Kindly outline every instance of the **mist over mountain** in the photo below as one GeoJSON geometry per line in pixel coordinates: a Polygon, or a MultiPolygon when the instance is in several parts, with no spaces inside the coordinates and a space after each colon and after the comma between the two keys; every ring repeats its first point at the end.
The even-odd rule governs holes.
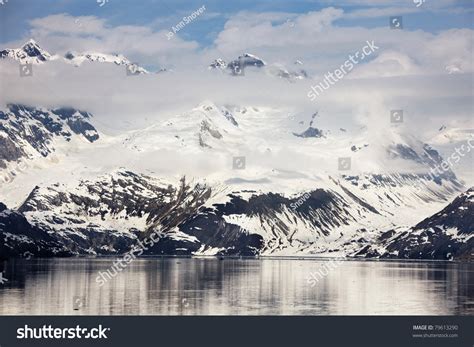
{"type": "Polygon", "coordinates": [[[32,20],[26,33],[35,38],[2,43],[0,65],[2,91],[0,98],[0,237],[3,241],[2,254],[8,256],[114,255],[123,254],[154,232],[161,237],[146,255],[231,255],[235,256],[288,255],[434,259],[463,259],[471,257],[473,223],[470,217],[472,201],[472,94],[472,64],[467,53],[472,42],[472,29],[442,30],[433,34],[409,29],[399,36],[388,28],[365,28],[351,32],[338,22],[370,15],[329,7],[305,14],[263,13],[239,13],[228,18],[222,30],[214,35],[213,44],[204,47],[182,35],[167,39],[165,30],[133,26],[116,26],[102,18],[56,14],[32,20]],[[382,48],[358,63],[312,101],[307,93],[343,64],[351,52],[359,52],[369,39],[382,48]],[[447,43],[452,44],[451,53],[429,50],[447,43]],[[28,75],[19,73],[23,64],[28,64],[28,75]]]}
{"type": "MultiPolygon", "coordinates": [[[[220,105],[206,101],[190,111],[149,127],[115,136],[101,134],[94,126],[95,117],[87,112],[66,108],[52,110],[11,104],[0,116],[2,135],[10,149],[1,151],[3,183],[0,188],[2,199],[10,209],[2,208],[2,235],[10,256],[22,256],[25,252],[38,256],[50,255],[117,254],[124,252],[151,233],[159,231],[161,238],[147,254],[214,255],[288,255],[397,256],[395,241],[386,247],[382,232],[390,228],[403,228],[418,223],[420,215],[429,216],[466,188],[451,170],[435,177],[429,171],[444,160],[434,149],[415,138],[393,133],[389,145],[366,138],[359,141],[369,144],[355,153],[350,145],[355,138],[297,136],[281,123],[294,121],[285,117],[276,122],[277,109],[220,105]],[[277,167],[273,155],[284,149],[307,157],[313,165],[289,168],[277,167]],[[229,159],[250,150],[245,148],[252,148],[268,160],[255,162],[248,156],[244,168],[232,168],[229,159]],[[212,173],[207,168],[199,174],[188,161],[191,157],[211,159],[220,170],[212,173]],[[355,167],[334,168],[338,156],[350,152],[355,167]],[[152,162],[167,152],[183,160],[152,162]],[[315,162],[322,165],[317,173],[310,171],[315,162]],[[388,253],[367,250],[385,246],[388,253]],[[398,170],[385,171],[391,161],[398,170]],[[413,167],[417,170],[400,172],[402,167],[413,167]],[[258,124],[269,124],[274,123],[271,127],[262,127],[258,124]],[[365,166],[356,165],[357,160],[365,166]]],[[[470,231],[471,223],[459,218],[461,232],[470,231]]],[[[310,129],[318,121],[314,113],[310,118],[310,129]]],[[[439,252],[434,258],[445,257],[446,252],[439,252]]],[[[450,231],[458,228],[454,219],[450,231]]]]}

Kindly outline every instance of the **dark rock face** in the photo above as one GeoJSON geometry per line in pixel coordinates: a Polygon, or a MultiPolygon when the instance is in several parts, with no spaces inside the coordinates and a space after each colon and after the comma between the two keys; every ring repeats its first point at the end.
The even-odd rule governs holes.
{"type": "Polygon", "coordinates": [[[29,42],[22,47],[22,48],[25,53],[30,57],[35,57],[42,61],[46,61],[48,59],[42,54],[44,53],[40,47],[35,43],[31,42],[29,42]]]}
{"type": "Polygon", "coordinates": [[[366,144],[359,146],[353,145],[351,146],[351,150],[352,152],[356,152],[362,150],[362,149],[368,147],[369,145],[367,144],[366,144]]]}
{"type": "Polygon", "coordinates": [[[207,248],[217,248],[222,249],[216,254],[225,255],[234,255],[253,256],[258,254],[264,244],[262,236],[255,234],[243,232],[239,226],[228,223],[224,220],[223,216],[215,215],[209,211],[205,211],[189,221],[182,224],[180,228],[188,234],[193,236],[200,240],[207,248]]]}
{"type": "MultiPolygon", "coordinates": [[[[299,69],[290,71],[279,64],[268,66],[263,60],[256,56],[248,53],[246,53],[227,63],[220,58],[215,60],[209,65],[209,69],[223,72],[227,72],[234,76],[241,76],[245,74],[245,68],[267,68],[267,72],[276,77],[285,79],[291,82],[295,80],[308,78],[308,73],[303,69],[299,69]]],[[[294,63],[297,65],[301,65],[303,64],[299,61],[294,63]]]]}
{"type": "Polygon", "coordinates": [[[44,62],[50,59],[51,57],[50,53],[41,48],[34,40],[30,40],[21,47],[16,49],[6,49],[0,51],[0,58],[9,58],[14,59],[21,62],[31,62],[36,64],[44,62]]]}
{"type": "MultiPolygon", "coordinates": [[[[393,176],[380,174],[356,175],[343,175],[344,179],[353,185],[362,189],[366,189],[373,186],[385,188],[390,187],[399,187],[410,184],[413,184],[420,181],[434,181],[438,184],[441,184],[441,181],[434,180],[432,176],[428,174],[414,174],[409,173],[405,174],[398,174],[397,176],[393,176]]],[[[454,187],[452,194],[463,190],[463,184],[455,178],[446,180],[452,183],[454,187]]],[[[391,194],[386,192],[385,196],[388,200],[392,199],[391,194]]]]}
{"type": "Polygon", "coordinates": [[[474,188],[472,188],[460,195],[445,208],[431,217],[427,218],[412,228],[397,234],[386,235],[381,241],[386,244],[387,253],[382,257],[393,258],[424,259],[437,259],[441,260],[462,259],[473,259],[474,243],[474,238],[470,237],[474,234],[474,188]]]}
{"type": "Polygon", "coordinates": [[[201,134],[208,134],[214,138],[219,139],[220,139],[223,137],[221,133],[216,129],[213,128],[213,127],[208,121],[204,120],[201,122],[200,133],[201,134]]]}
{"type": "Polygon", "coordinates": [[[262,67],[266,65],[264,61],[257,57],[247,53],[245,53],[237,58],[237,59],[232,61],[228,63],[227,68],[231,70],[232,72],[236,74],[240,74],[241,72],[240,71],[248,67],[254,67],[258,68],[262,67]]]}
{"type": "Polygon", "coordinates": [[[260,236],[246,233],[238,226],[226,223],[222,215],[214,215],[211,209],[206,209],[202,206],[211,196],[211,188],[201,185],[188,185],[183,177],[180,186],[176,187],[160,183],[146,176],[138,175],[128,171],[121,171],[94,182],[83,181],[78,187],[70,190],[54,187],[47,189],[35,188],[17,212],[26,215],[33,225],[53,231],[49,234],[73,254],[120,254],[129,250],[140,240],[146,239],[156,232],[160,233],[160,240],[143,254],[172,254],[189,255],[201,248],[219,248],[222,254],[231,254],[252,255],[257,254],[262,243],[260,236]],[[135,225],[127,220],[141,217],[147,224],[140,230],[125,225],[135,225]],[[114,221],[115,228],[108,226],[110,221],[114,221]],[[98,224],[85,221],[97,219],[98,224]],[[195,227],[202,227],[202,231],[198,231],[195,227]]]}
{"type": "Polygon", "coordinates": [[[74,53],[70,52],[67,52],[64,56],[66,59],[71,60],[75,58],[75,57],[74,53]]]}
{"type": "MultiPolygon", "coordinates": [[[[0,257],[21,256],[27,251],[35,256],[70,255],[108,255],[123,254],[149,238],[158,235],[158,240],[144,251],[144,255],[181,255],[204,254],[252,256],[277,251],[289,246],[309,246],[295,235],[301,226],[309,230],[315,241],[334,236],[334,231],[357,222],[362,218],[384,214],[361,197],[351,192],[348,182],[360,186],[364,178],[373,188],[388,187],[400,183],[384,175],[345,177],[346,182],[337,181],[340,191],[318,189],[290,198],[279,194],[248,191],[219,195],[226,202],[208,204],[216,195],[212,187],[202,184],[191,184],[183,177],[179,184],[170,184],[155,178],[124,170],[120,170],[91,181],[84,180],[73,186],[56,185],[35,188],[17,211],[11,211],[0,203],[0,236],[4,241],[0,253],[0,257]],[[240,220],[245,222],[242,228],[240,220]]],[[[358,227],[352,238],[337,246],[351,250],[350,256],[425,259],[446,259],[467,257],[472,253],[473,214],[473,188],[459,197],[437,214],[421,222],[411,229],[395,229],[369,237],[365,228],[358,227]]],[[[398,179],[409,181],[415,178],[398,175],[398,179]]]]}
{"type": "Polygon", "coordinates": [[[82,111],[76,110],[72,108],[61,108],[51,111],[55,114],[62,120],[65,121],[73,133],[84,136],[89,142],[93,142],[99,139],[99,136],[95,128],[88,122],[92,117],[89,113],[82,111]]]}
{"type": "MultiPolygon", "coordinates": [[[[278,194],[269,193],[261,195],[254,195],[247,201],[236,195],[230,195],[230,202],[223,204],[216,204],[212,208],[204,208],[178,225],[179,230],[199,240],[204,249],[215,248],[221,249],[217,254],[226,255],[257,255],[266,248],[263,237],[259,234],[260,230],[254,230],[250,229],[244,230],[240,227],[226,221],[225,217],[231,215],[243,215],[257,218],[263,222],[267,220],[276,221],[273,228],[275,235],[275,242],[278,242],[278,235],[288,235],[292,232],[286,221],[280,220],[277,215],[291,209],[296,209],[299,198],[288,199],[278,194]]],[[[323,190],[317,190],[305,196],[305,204],[298,205],[298,215],[313,225],[315,229],[319,230],[324,234],[328,234],[330,227],[346,224],[348,220],[347,214],[344,208],[348,206],[338,197],[323,190]],[[322,214],[327,214],[328,218],[324,220],[318,219],[313,211],[317,211],[322,214]]],[[[193,244],[193,250],[199,249],[198,244],[193,244]]],[[[160,249],[165,253],[169,250],[160,249]]],[[[179,247],[178,243],[173,246],[179,247]]]]}
{"type": "Polygon", "coordinates": [[[308,128],[308,129],[301,133],[293,133],[295,136],[303,138],[319,138],[324,137],[324,135],[323,131],[317,128],[311,127],[308,128]]]}
{"type": "Polygon", "coordinates": [[[294,222],[298,219],[303,220],[314,229],[315,235],[329,235],[332,228],[346,225],[356,218],[347,212],[348,204],[340,197],[323,189],[319,189],[294,198],[287,198],[281,195],[271,193],[252,196],[247,200],[235,195],[229,195],[230,201],[224,204],[215,204],[212,209],[202,211],[200,214],[182,226],[186,232],[199,238],[205,238],[210,246],[220,248],[222,240],[233,239],[239,247],[220,252],[219,254],[248,255],[256,255],[271,249],[275,249],[281,246],[281,239],[288,239],[292,243],[292,236],[295,232],[294,222]],[[238,234],[237,226],[225,221],[225,216],[240,215],[253,218],[259,221],[254,228],[248,226],[243,236],[241,230],[238,234]],[[263,224],[269,225],[271,236],[265,243],[260,233],[263,224]]]}
{"type": "Polygon", "coordinates": [[[415,230],[426,229],[433,228],[433,229],[442,227],[445,228],[456,228],[460,234],[469,235],[474,233],[474,188],[470,188],[470,189],[456,198],[445,208],[431,217],[424,220],[415,226],[415,230]]]}
{"type": "Polygon", "coordinates": [[[99,139],[99,136],[95,129],[91,124],[86,122],[81,119],[72,119],[67,121],[67,123],[71,129],[74,133],[83,135],[89,142],[93,142],[99,139]]]}
{"type": "Polygon", "coordinates": [[[301,133],[293,133],[294,136],[305,138],[324,138],[324,132],[321,130],[313,126],[315,122],[315,118],[319,116],[319,112],[316,112],[311,115],[311,120],[310,120],[308,129],[301,133]]]}
{"type": "Polygon", "coordinates": [[[228,63],[221,59],[217,59],[209,65],[209,69],[216,69],[222,71],[227,71],[234,75],[242,75],[245,68],[250,67],[260,68],[265,66],[267,64],[263,60],[249,53],[245,53],[237,58],[238,59],[233,60],[228,63]]]}
{"type": "Polygon", "coordinates": [[[94,142],[100,137],[96,130],[89,122],[91,115],[85,112],[67,108],[52,110],[47,110],[20,105],[10,104],[5,112],[0,112],[0,168],[5,168],[7,163],[16,161],[29,155],[34,155],[34,151],[44,157],[46,157],[54,151],[51,141],[56,138],[62,138],[69,142],[74,135],[82,136],[90,142],[94,142]]]}
{"type": "MultiPolygon", "coordinates": [[[[158,232],[160,239],[143,254],[167,254],[190,255],[197,251],[223,255],[258,255],[268,247],[274,247],[280,242],[280,238],[290,236],[294,231],[291,226],[295,217],[304,220],[322,235],[329,235],[331,228],[347,224],[357,218],[346,211],[350,206],[340,197],[333,193],[320,189],[305,194],[303,204],[300,197],[290,198],[271,193],[251,196],[247,201],[237,195],[229,195],[230,202],[205,207],[206,202],[214,195],[211,188],[202,184],[189,185],[183,177],[179,186],[168,185],[149,177],[122,170],[111,175],[107,175],[96,181],[82,181],[77,187],[65,187],[57,185],[46,188],[36,187],[16,213],[18,216],[27,217],[30,227],[46,231],[49,238],[72,254],[118,254],[126,252],[138,242],[158,232]],[[239,215],[258,218],[262,223],[272,224],[272,239],[266,245],[258,225],[245,229],[227,220],[229,215],[239,215]],[[130,222],[138,218],[145,223],[140,229],[136,229],[136,223],[130,222]]],[[[367,206],[359,206],[367,211],[367,206]]]]}
{"type": "Polygon", "coordinates": [[[223,112],[224,117],[231,122],[234,126],[238,126],[238,124],[234,117],[229,111],[225,110],[223,112]]]}
{"type": "Polygon", "coordinates": [[[421,153],[417,153],[414,149],[406,145],[400,144],[392,146],[389,150],[389,156],[392,158],[399,158],[416,162],[417,163],[426,165],[433,169],[431,174],[432,178],[435,182],[440,183],[443,179],[447,180],[451,180],[456,178],[455,174],[450,169],[446,170],[439,169],[444,161],[441,156],[437,151],[427,144],[423,144],[423,150],[421,153]]]}
{"type": "Polygon", "coordinates": [[[47,231],[39,227],[31,225],[22,214],[4,208],[0,213],[0,258],[36,256],[46,257],[57,256],[68,256],[72,254],[66,247],[49,235],[47,231]]]}
{"type": "Polygon", "coordinates": [[[13,142],[8,138],[4,137],[0,137],[0,168],[6,168],[6,162],[10,162],[15,161],[21,158],[24,154],[24,153],[20,147],[16,146],[14,142],[13,142]]]}

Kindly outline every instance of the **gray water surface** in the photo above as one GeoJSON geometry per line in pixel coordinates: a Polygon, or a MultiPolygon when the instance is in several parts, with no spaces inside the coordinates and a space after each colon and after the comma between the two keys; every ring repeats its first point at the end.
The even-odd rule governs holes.
{"type": "Polygon", "coordinates": [[[329,260],[267,259],[162,258],[137,259],[101,287],[96,279],[100,272],[105,273],[115,259],[103,258],[74,258],[70,259],[52,259],[8,260],[0,270],[8,281],[0,285],[0,315],[7,315],[461,315],[474,314],[474,265],[467,263],[441,262],[345,261],[323,272],[324,276],[317,275],[318,281],[313,287],[308,281],[308,276],[326,268],[329,260]]]}

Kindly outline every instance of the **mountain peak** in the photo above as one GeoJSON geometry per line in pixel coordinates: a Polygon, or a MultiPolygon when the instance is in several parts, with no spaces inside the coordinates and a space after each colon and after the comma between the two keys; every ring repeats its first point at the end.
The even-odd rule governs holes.
{"type": "Polygon", "coordinates": [[[227,64],[223,59],[219,58],[215,60],[209,65],[209,69],[225,69],[227,68],[227,64]]]}
{"type": "Polygon", "coordinates": [[[30,39],[23,44],[21,48],[11,49],[7,49],[0,51],[0,58],[4,58],[8,57],[18,61],[21,63],[28,63],[39,64],[46,61],[51,59],[51,54],[45,50],[40,47],[34,39],[30,39]]]}
{"type": "Polygon", "coordinates": [[[250,53],[245,53],[237,58],[239,59],[237,60],[244,60],[244,64],[250,66],[254,66],[259,67],[267,65],[266,62],[257,56],[250,53]]]}
{"type": "MultiPolygon", "coordinates": [[[[304,79],[308,77],[308,75],[305,70],[301,69],[297,71],[292,71],[285,69],[281,64],[275,64],[269,65],[259,57],[251,53],[245,52],[237,57],[237,58],[227,63],[221,58],[215,59],[208,67],[208,69],[213,70],[225,71],[230,73],[233,75],[243,75],[243,70],[248,67],[265,70],[269,75],[287,79],[291,81],[297,79],[304,79]]],[[[302,65],[301,61],[297,60],[294,65],[302,65]]]]}
{"type": "Polygon", "coordinates": [[[67,62],[74,64],[75,66],[79,66],[86,62],[113,63],[119,66],[123,66],[127,67],[127,72],[129,69],[131,74],[148,74],[149,72],[144,68],[135,63],[132,62],[123,55],[122,54],[112,53],[113,54],[94,52],[86,52],[80,53],[69,51],[64,56],[67,62]]]}
{"type": "Polygon", "coordinates": [[[22,47],[23,48],[30,45],[34,45],[39,46],[37,42],[33,39],[30,38],[22,47]]]}

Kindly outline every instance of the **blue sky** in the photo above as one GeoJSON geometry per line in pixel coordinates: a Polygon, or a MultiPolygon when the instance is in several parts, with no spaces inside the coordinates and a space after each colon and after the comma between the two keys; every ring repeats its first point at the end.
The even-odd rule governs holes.
{"type": "MultiPolygon", "coordinates": [[[[335,1],[327,0],[323,1],[305,0],[292,1],[284,0],[242,0],[238,1],[198,0],[110,0],[102,7],[94,0],[10,0],[0,8],[1,28],[0,42],[7,42],[25,38],[28,34],[30,20],[54,14],[66,13],[73,16],[94,16],[106,20],[108,24],[113,26],[124,25],[133,25],[148,26],[156,30],[165,29],[177,22],[184,16],[205,5],[208,14],[213,14],[204,20],[196,21],[193,25],[192,30],[187,30],[181,33],[184,39],[197,41],[202,46],[210,45],[221,30],[229,17],[241,11],[260,12],[306,13],[312,11],[318,11],[325,7],[332,6],[343,9],[345,13],[366,9],[388,7],[380,1],[335,1]]],[[[427,0],[416,12],[403,14],[405,30],[415,30],[420,29],[431,32],[452,28],[473,28],[474,24],[472,8],[473,4],[472,0],[463,0],[449,1],[443,6],[443,0],[427,0]],[[437,8],[437,11],[430,11],[437,8]]],[[[340,26],[360,26],[370,28],[387,25],[387,16],[369,18],[340,19],[335,22],[340,26]]],[[[412,0],[403,1],[385,1],[385,3],[395,4],[393,15],[398,15],[396,8],[416,8],[412,0]]]]}

